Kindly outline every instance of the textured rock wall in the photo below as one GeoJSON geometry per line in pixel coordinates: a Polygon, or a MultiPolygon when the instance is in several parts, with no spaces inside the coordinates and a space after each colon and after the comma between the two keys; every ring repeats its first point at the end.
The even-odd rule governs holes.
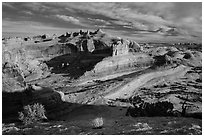
{"type": "Polygon", "coordinates": [[[122,41],[119,41],[115,44],[113,44],[113,56],[127,55],[128,54],[132,52],[132,53],[137,52],[141,52],[142,50],[142,48],[138,43],[127,40],[120,40],[122,41]]]}
{"type": "Polygon", "coordinates": [[[137,67],[143,67],[150,66],[152,64],[153,60],[151,57],[146,54],[140,53],[136,54],[138,55],[134,55],[130,54],[130,55],[117,56],[106,58],[102,61],[95,65],[94,72],[97,73],[107,71],[116,71],[124,69],[124,70],[127,69],[137,67]]]}

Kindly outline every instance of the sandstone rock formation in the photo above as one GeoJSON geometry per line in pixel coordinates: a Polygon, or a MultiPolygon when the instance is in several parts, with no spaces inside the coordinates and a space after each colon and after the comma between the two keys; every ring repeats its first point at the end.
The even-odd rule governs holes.
{"type": "MultiPolygon", "coordinates": [[[[6,77],[18,77],[20,76],[22,78],[17,78],[16,80],[20,82],[24,81],[23,82],[40,78],[42,76],[46,73],[48,69],[46,65],[35,57],[36,53],[35,54],[31,54],[30,50],[24,45],[23,41],[22,41],[19,43],[9,39],[5,41],[5,45],[3,47],[2,63],[3,69],[3,75],[5,75],[5,77],[3,77],[3,82],[4,81],[6,77]],[[12,46],[16,43],[18,44],[14,46],[12,46]],[[18,74],[19,76],[17,76],[17,72],[18,74]]],[[[12,89],[13,88],[9,89],[12,90],[12,89]]]]}
{"type": "Polygon", "coordinates": [[[131,103],[123,101],[134,96],[139,96],[145,101],[151,103],[161,101],[168,101],[172,103],[175,110],[182,112],[182,103],[186,100],[188,108],[185,112],[194,113],[201,113],[202,104],[202,52],[196,49],[194,50],[181,47],[153,45],[143,46],[131,40],[127,40],[109,35],[100,30],[92,32],[79,30],[79,32],[67,33],[58,37],[51,38],[46,35],[40,35],[33,38],[29,38],[25,39],[19,38],[4,39],[2,47],[3,51],[2,61],[3,101],[3,116],[5,120],[17,114],[20,109],[24,105],[35,102],[39,102],[45,105],[50,117],[55,117],[55,112],[63,113],[64,102],[69,102],[68,107],[72,103],[100,105],[111,105],[128,107],[131,103]],[[28,84],[40,83],[43,87],[33,86],[28,89],[28,84]],[[43,88],[48,86],[58,90],[53,90],[49,88],[43,88]],[[10,106],[7,111],[6,106],[10,106]]]}
{"type": "Polygon", "coordinates": [[[113,56],[122,55],[126,55],[132,52],[132,53],[136,52],[140,52],[142,51],[142,47],[140,47],[140,45],[138,43],[126,40],[122,40],[122,39],[115,44],[113,44],[113,56]]]}
{"type": "Polygon", "coordinates": [[[111,72],[109,73],[115,72],[121,70],[125,70],[126,67],[128,69],[133,68],[137,68],[150,66],[152,64],[153,60],[151,57],[146,54],[141,53],[137,53],[137,55],[128,55],[128,53],[124,53],[125,55],[122,54],[123,56],[120,55],[108,58],[106,58],[102,61],[97,64],[93,70],[95,73],[106,72],[111,72]]]}
{"type": "Polygon", "coordinates": [[[79,33],[73,33],[73,34],[72,38],[68,33],[59,37],[60,41],[64,43],[68,43],[72,44],[76,46],[78,50],[78,52],[82,51],[85,52],[92,52],[100,50],[108,49],[112,49],[113,51],[113,53],[111,54],[116,55],[127,54],[130,52],[137,52],[142,50],[142,46],[141,48],[138,43],[131,41],[127,40],[123,40],[118,38],[107,35],[102,31],[99,29],[98,31],[92,32],[87,31],[87,32],[80,31],[79,33]]]}

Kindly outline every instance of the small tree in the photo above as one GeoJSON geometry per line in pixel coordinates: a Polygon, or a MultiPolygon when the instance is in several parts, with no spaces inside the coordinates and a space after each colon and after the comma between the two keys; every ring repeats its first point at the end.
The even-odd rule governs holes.
{"type": "Polygon", "coordinates": [[[23,124],[27,125],[40,121],[44,119],[48,119],[47,118],[45,115],[45,110],[43,105],[38,103],[34,103],[36,104],[24,106],[23,110],[24,109],[22,112],[19,112],[19,121],[20,119],[23,123],[23,124]]]}
{"type": "Polygon", "coordinates": [[[188,99],[188,95],[187,95],[184,101],[183,103],[182,101],[182,109],[181,116],[185,117],[186,115],[186,111],[189,106],[186,104],[188,103],[186,103],[188,99]]]}

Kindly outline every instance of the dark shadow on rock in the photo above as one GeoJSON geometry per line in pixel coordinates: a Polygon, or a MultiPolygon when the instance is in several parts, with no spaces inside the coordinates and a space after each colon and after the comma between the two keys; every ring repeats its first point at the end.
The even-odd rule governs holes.
{"type": "MultiPolygon", "coordinates": [[[[29,105],[31,105],[35,103],[39,103],[43,105],[46,111],[46,113],[45,114],[49,121],[68,120],[66,119],[71,120],[78,117],[79,118],[83,117],[85,115],[92,116],[93,118],[97,117],[102,116],[101,113],[107,112],[107,110],[113,109],[113,107],[111,107],[107,105],[92,105],[73,103],[67,102],[63,102],[62,99],[61,95],[57,92],[53,91],[52,89],[43,87],[41,90],[36,91],[28,90],[10,93],[6,92],[3,92],[2,97],[2,122],[5,123],[11,123],[20,122],[18,119],[18,112],[22,111],[24,106],[29,105]]],[[[119,107],[114,107],[114,110],[116,109],[120,110],[125,108],[119,107]]]]}
{"type": "Polygon", "coordinates": [[[51,69],[51,72],[57,74],[65,74],[71,78],[71,79],[75,79],[81,76],[87,71],[88,71],[92,70],[97,63],[103,60],[103,58],[110,56],[111,56],[112,52],[110,48],[106,51],[96,52],[91,53],[87,52],[78,52],[80,53],[62,55],[55,57],[50,60],[45,62],[51,69]]]}
{"type": "Polygon", "coordinates": [[[125,102],[130,102],[133,106],[128,108],[126,114],[126,116],[139,117],[146,117],[165,116],[182,117],[191,117],[199,119],[202,119],[202,113],[187,113],[186,110],[185,111],[182,106],[183,111],[181,112],[173,110],[174,108],[173,104],[171,102],[165,101],[160,102],[160,101],[153,103],[144,102],[139,96],[133,96],[135,97],[128,99],[130,100],[122,100],[125,102]]]}
{"type": "Polygon", "coordinates": [[[36,91],[32,90],[27,90],[16,92],[3,92],[2,95],[2,120],[4,123],[17,122],[18,120],[18,112],[22,111],[24,106],[29,105],[36,103],[39,103],[45,106],[46,112],[48,118],[52,118],[52,115],[49,115],[54,111],[56,111],[61,108],[59,106],[64,103],[61,99],[61,98],[60,94],[52,90],[53,89],[43,87],[42,89],[36,91]]]}
{"type": "MultiPolygon", "coordinates": [[[[114,106],[114,107],[106,105],[92,105],[75,103],[67,102],[63,102],[62,100],[62,96],[57,92],[49,88],[43,87],[40,89],[34,90],[30,89],[24,90],[26,91],[12,92],[3,92],[2,95],[2,122],[4,123],[8,123],[19,122],[18,117],[18,112],[22,111],[24,106],[29,105],[36,103],[40,103],[40,104],[44,105],[46,111],[45,115],[46,115],[49,121],[55,120],[74,120],[72,119],[78,120],[78,118],[80,118],[88,116],[92,118],[99,117],[108,116],[108,117],[112,115],[117,116],[118,111],[125,110],[123,115],[125,116],[125,111],[127,110],[126,116],[127,115],[129,115],[135,117],[141,117],[146,116],[150,117],[155,116],[176,116],[171,113],[168,113],[173,109],[171,103],[165,102],[156,104],[144,104],[139,107],[131,108],[127,109],[126,107],[114,106]],[[156,113],[161,112],[159,115],[156,113]]],[[[186,114],[186,116],[184,117],[202,118],[202,114],[198,113],[200,114],[186,114]]]]}

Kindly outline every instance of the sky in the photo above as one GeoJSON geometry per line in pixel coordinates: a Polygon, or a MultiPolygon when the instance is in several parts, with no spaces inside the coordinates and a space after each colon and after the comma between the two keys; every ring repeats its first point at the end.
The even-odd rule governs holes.
{"type": "Polygon", "coordinates": [[[202,3],[200,2],[191,3],[187,2],[173,3],[163,2],[159,3],[145,2],[107,2],[78,2],[74,3],[68,2],[65,3],[61,2],[56,3],[56,2],[41,3],[21,2],[14,3],[8,2],[2,2],[2,32],[3,36],[28,36],[42,34],[55,34],[59,35],[68,32],[80,31],[80,29],[87,30],[95,30],[99,28],[108,33],[117,36],[135,40],[139,42],[202,42],[202,3]]]}

